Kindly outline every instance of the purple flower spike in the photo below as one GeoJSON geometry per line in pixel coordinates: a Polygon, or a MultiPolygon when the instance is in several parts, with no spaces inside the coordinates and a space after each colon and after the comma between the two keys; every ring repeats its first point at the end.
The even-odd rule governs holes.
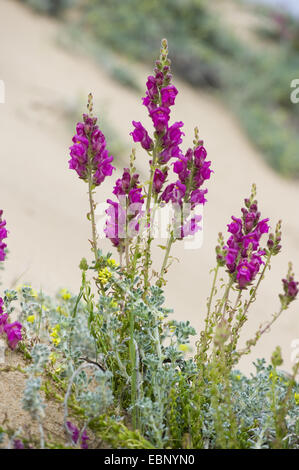
{"type": "Polygon", "coordinates": [[[70,153],[69,168],[75,170],[80,178],[87,182],[91,171],[92,181],[95,186],[99,186],[104,181],[107,176],[110,176],[115,168],[111,164],[113,157],[108,154],[105,137],[96,124],[97,119],[86,114],[83,114],[83,122],[79,122],[76,126],[76,130],[77,134],[72,138],[73,144],[70,148],[70,153]]]}
{"type": "Polygon", "coordinates": [[[139,187],[139,174],[131,174],[129,169],[125,167],[122,177],[116,181],[113,191],[119,201],[117,202],[108,199],[109,208],[105,211],[108,217],[104,231],[107,238],[109,238],[114,246],[123,252],[124,246],[124,240],[126,236],[135,236],[140,228],[138,222],[142,214],[142,208],[144,201],[144,197],[142,194],[142,188],[139,187]],[[126,221],[128,222],[127,227],[126,226],[126,221]]]}
{"type": "Polygon", "coordinates": [[[233,275],[240,289],[244,289],[252,283],[259,272],[261,267],[264,263],[263,258],[266,254],[265,250],[261,249],[260,244],[261,237],[269,231],[268,219],[264,219],[260,221],[260,213],[258,212],[257,203],[251,204],[249,199],[245,199],[245,203],[249,209],[241,208],[242,218],[237,218],[232,215],[232,222],[227,225],[230,236],[225,247],[225,262],[229,273],[233,275]]]}
{"type": "Polygon", "coordinates": [[[6,220],[2,220],[3,210],[0,210],[0,261],[4,261],[6,254],[5,250],[7,245],[2,241],[6,238],[7,238],[8,233],[5,227],[6,225],[6,220]]]}

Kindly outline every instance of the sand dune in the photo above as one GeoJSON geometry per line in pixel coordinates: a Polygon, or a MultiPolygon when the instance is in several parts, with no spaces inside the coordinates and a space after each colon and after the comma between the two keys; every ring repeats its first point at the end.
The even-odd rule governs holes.
{"type": "MultiPolygon", "coordinates": [[[[86,187],[68,168],[68,148],[72,139],[64,112],[68,103],[80,103],[91,90],[95,97],[95,108],[100,116],[103,103],[109,111],[108,118],[124,141],[130,142],[131,120],[149,121],[139,96],[118,84],[89,59],[61,49],[55,41],[59,25],[48,18],[41,17],[14,1],[2,0],[0,4],[1,27],[0,32],[0,77],[6,84],[6,104],[0,104],[1,134],[0,173],[0,204],[4,211],[10,233],[8,241],[10,252],[3,277],[4,287],[14,283],[19,276],[22,281],[31,281],[36,288],[41,287],[48,292],[54,292],[63,285],[75,291],[79,287],[80,275],[77,265],[88,250],[89,225],[86,219],[87,206],[86,187]]],[[[206,301],[211,283],[210,269],[214,264],[214,247],[218,232],[225,229],[232,214],[239,215],[243,198],[249,194],[251,183],[256,181],[262,216],[270,217],[273,228],[278,218],[283,218],[283,252],[276,258],[251,312],[244,338],[252,336],[259,324],[269,318],[279,305],[277,295],[281,288],[281,278],[285,275],[288,260],[292,260],[299,276],[299,225],[297,204],[299,199],[298,183],[283,180],[268,168],[255,148],[247,139],[236,120],[226,108],[213,97],[192,88],[175,79],[179,92],[173,118],[185,121],[185,147],[192,142],[193,127],[198,124],[215,172],[209,183],[208,203],[204,215],[204,244],[200,250],[185,250],[178,242],[173,254],[182,260],[171,268],[167,290],[168,305],[175,308],[175,318],[189,320],[198,329],[202,326],[206,301]]],[[[251,370],[250,363],[256,356],[269,358],[277,343],[282,346],[286,370],[290,369],[291,341],[299,337],[298,302],[295,302],[256,348],[253,354],[242,361],[241,366],[244,371],[251,370]]],[[[117,174],[98,191],[98,201],[105,201],[120,170],[117,174]]],[[[136,66],[136,75],[142,85],[151,70],[145,67],[136,66]]],[[[146,157],[138,150],[138,168],[142,174],[146,172],[148,163],[146,157]]],[[[103,240],[101,244],[104,250],[110,249],[109,241],[103,240]]],[[[156,253],[156,262],[161,257],[156,253]]],[[[153,59],[158,52],[153,51],[153,59]]]]}

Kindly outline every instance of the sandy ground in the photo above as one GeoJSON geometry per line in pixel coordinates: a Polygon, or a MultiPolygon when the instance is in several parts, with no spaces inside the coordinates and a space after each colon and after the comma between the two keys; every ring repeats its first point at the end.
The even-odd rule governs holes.
{"type": "MultiPolygon", "coordinates": [[[[6,84],[6,104],[0,104],[1,151],[0,156],[0,204],[4,211],[10,233],[8,241],[10,252],[3,277],[4,287],[13,285],[18,277],[23,281],[31,281],[34,286],[52,293],[62,286],[75,290],[79,288],[80,274],[77,267],[80,260],[88,251],[89,226],[85,215],[87,211],[86,186],[68,168],[68,148],[72,140],[64,113],[69,104],[78,105],[90,90],[94,93],[96,110],[101,114],[101,104],[105,102],[105,110],[109,110],[108,118],[124,141],[130,143],[131,120],[149,122],[139,96],[118,84],[89,59],[59,48],[56,41],[59,26],[56,22],[36,15],[19,3],[9,0],[0,0],[0,77],[6,84]]],[[[198,331],[203,324],[205,306],[211,283],[210,269],[214,264],[214,248],[218,232],[225,230],[232,214],[239,215],[242,201],[249,193],[252,182],[256,182],[262,217],[270,217],[273,227],[279,218],[283,218],[283,252],[274,260],[272,269],[263,284],[257,301],[253,306],[243,340],[252,336],[261,322],[266,321],[279,306],[277,294],[281,291],[281,278],[285,275],[288,261],[292,260],[299,275],[299,223],[297,206],[299,197],[298,183],[283,180],[266,166],[258,152],[248,140],[230,112],[216,99],[175,80],[179,92],[173,118],[185,121],[185,147],[192,142],[193,127],[198,124],[215,172],[209,184],[209,193],[204,215],[204,244],[200,250],[184,250],[182,243],[177,245],[172,253],[180,259],[170,270],[167,291],[167,304],[175,309],[176,319],[189,319],[198,331]]],[[[239,366],[246,372],[252,370],[250,363],[257,357],[269,357],[278,343],[282,347],[286,371],[291,369],[291,344],[299,335],[298,302],[294,302],[292,306],[258,345],[250,357],[245,357],[239,366]]],[[[104,201],[109,194],[118,173],[98,190],[98,201],[104,201]]],[[[138,150],[138,168],[142,174],[147,170],[147,158],[138,150]]],[[[136,74],[141,84],[145,83],[149,68],[137,66],[136,74]]],[[[109,241],[103,240],[101,244],[104,250],[110,249],[109,241]]],[[[161,256],[159,252],[154,260],[159,263],[161,256]]],[[[153,51],[154,58],[158,51],[153,51]]]]}

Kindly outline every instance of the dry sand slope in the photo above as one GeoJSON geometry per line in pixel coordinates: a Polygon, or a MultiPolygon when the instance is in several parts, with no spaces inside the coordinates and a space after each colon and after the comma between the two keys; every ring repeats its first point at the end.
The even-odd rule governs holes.
{"type": "MultiPolygon", "coordinates": [[[[121,138],[129,143],[132,119],[148,122],[145,109],[140,103],[140,97],[113,81],[89,59],[62,50],[55,42],[58,26],[54,21],[36,15],[18,3],[10,0],[1,0],[0,7],[0,77],[6,83],[6,104],[0,104],[1,125],[0,180],[0,205],[4,210],[10,232],[8,241],[10,251],[4,275],[5,286],[10,285],[19,275],[23,281],[29,281],[51,293],[63,285],[76,291],[80,283],[78,262],[88,251],[89,227],[85,215],[87,208],[86,187],[68,168],[68,148],[72,139],[63,112],[66,103],[79,103],[91,90],[95,95],[97,112],[101,113],[100,103],[104,103],[109,112],[108,118],[114,125],[121,138]]],[[[175,80],[180,92],[173,118],[185,121],[186,147],[192,140],[193,127],[199,124],[215,173],[209,183],[208,203],[205,208],[204,227],[204,244],[200,250],[185,250],[179,243],[173,252],[181,261],[172,266],[167,289],[167,304],[175,308],[175,318],[189,320],[198,330],[202,326],[206,301],[211,283],[210,269],[214,264],[214,247],[218,232],[225,229],[232,213],[239,216],[242,200],[249,194],[251,182],[256,182],[263,217],[270,217],[273,227],[279,218],[283,217],[283,253],[273,261],[273,267],[261,289],[259,298],[252,308],[244,339],[252,336],[259,324],[267,319],[279,306],[277,295],[281,288],[281,278],[285,275],[288,260],[292,258],[299,276],[299,224],[297,207],[299,194],[298,184],[284,181],[267,167],[240,128],[233,116],[215,99],[175,80]]],[[[243,371],[251,370],[249,364],[256,357],[269,357],[277,344],[282,345],[286,370],[290,369],[291,341],[299,337],[298,301],[287,312],[277,323],[256,348],[251,357],[246,357],[241,364],[243,371]]],[[[98,201],[105,200],[119,172],[98,191],[98,201]]],[[[138,167],[141,173],[147,169],[147,159],[138,149],[138,167]]],[[[138,67],[135,72],[143,84],[150,69],[138,67]]],[[[105,240],[103,246],[105,250],[111,247],[105,240]]],[[[156,262],[162,256],[158,252],[156,262]]],[[[158,51],[153,51],[154,58],[158,51]]]]}

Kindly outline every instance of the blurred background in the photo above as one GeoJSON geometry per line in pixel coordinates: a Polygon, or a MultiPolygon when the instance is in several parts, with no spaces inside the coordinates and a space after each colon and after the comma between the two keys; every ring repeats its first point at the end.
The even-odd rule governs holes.
{"type": "MultiPolygon", "coordinates": [[[[241,339],[243,343],[279,308],[278,294],[290,259],[299,276],[299,223],[298,212],[299,190],[299,105],[290,101],[292,79],[299,79],[299,7],[295,0],[65,0],[0,0],[0,78],[5,84],[5,103],[0,105],[1,150],[0,155],[0,205],[7,221],[9,255],[1,277],[3,289],[27,282],[52,294],[62,286],[76,292],[80,284],[79,260],[89,251],[90,228],[85,215],[88,209],[85,185],[68,168],[68,150],[77,120],[85,109],[87,94],[93,91],[96,113],[117,167],[113,177],[100,187],[97,196],[99,203],[110,196],[115,180],[121,173],[131,149],[132,120],[140,120],[149,127],[150,123],[140,99],[144,96],[146,77],[151,73],[163,36],[168,39],[175,85],[180,89],[172,119],[185,121],[184,149],[191,145],[194,127],[198,125],[215,172],[208,184],[208,200],[204,212],[204,243],[200,251],[186,250],[178,241],[173,253],[176,258],[169,272],[169,281],[166,290],[167,306],[173,307],[176,319],[189,319],[198,332],[203,325],[206,302],[211,286],[210,270],[215,264],[214,249],[219,231],[225,231],[232,215],[239,216],[243,199],[248,196],[252,182],[257,183],[259,204],[263,217],[270,217],[272,229],[279,219],[283,219],[283,252],[276,257],[251,311],[247,327],[241,339]]],[[[298,302],[294,302],[291,307],[257,346],[252,354],[241,361],[240,368],[247,373],[252,370],[252,361],[259,357],[269,358],[278,343],[282,348],[285,370],[290,370],[292,349],[299,337],[298,302]]],[[[137,166],[141,176],[146,176],[149,162],[138,147],[137,166]]],[[[106,251],[112,248],[104,238],[99,244],[106,251]]],[[[159,263],[162,253],[157,249],[154,263],[159,263]]]]}

